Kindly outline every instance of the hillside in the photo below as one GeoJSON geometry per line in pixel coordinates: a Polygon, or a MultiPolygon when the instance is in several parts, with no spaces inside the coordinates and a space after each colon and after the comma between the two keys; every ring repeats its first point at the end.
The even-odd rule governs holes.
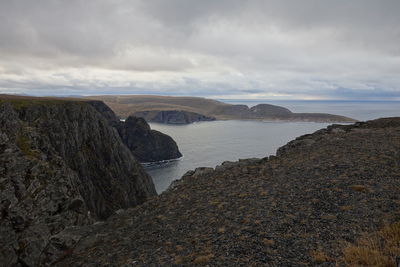
{"type": "MultiPolygon", "coordinates": [[[[215,168],[199,168],[186,174],[182,179],[173,183],[169,190],[137,207],[114,216],[104,223],[85,227],[68,229],[56,236],[70,247],[58,262],[60,266],[88,265],[93,266],[168,266],[172,265],[247,266],[289,266],[314,265],[333,266],[344,263],[343,252],[348,242],[352,243],[365,233],[373,232],[400,219],[400,153],[400,118],[387,118],[346,126],[334,125],[314,133],[297,138],[278,150],[277,155],[261,159],[250,159],[237,162],[227,162],[215,168]]],[[[388,267],[394,264],[394,254],[387,254],[388,267]]]]}
{"type": "Polygon", "coordinates": [[[103,101],[113,109],[116,114],[122,118],[125,118],[130,115],[144,116],[145,119],[151,122],[166,122],[159,119],[161,112],[169,111],[174,112],[181,116],[180,112],[184,112],[197,114],[198,121],[215,119],[220,120],[229,120],[233,119],[246,120],[273,120],[296,121],[331,122],[354,122],[355,120],[347,117],[336,115],[320,113],[294,113],[286,108],[274,105],[265,104],[261,104],[251,108],[245,105],[233,105],[210,99],[195,97],[180,97],[162,96],[140,95],[107,95],[105,96],[90,96],[85,98],[99,100],[103,101]]]}

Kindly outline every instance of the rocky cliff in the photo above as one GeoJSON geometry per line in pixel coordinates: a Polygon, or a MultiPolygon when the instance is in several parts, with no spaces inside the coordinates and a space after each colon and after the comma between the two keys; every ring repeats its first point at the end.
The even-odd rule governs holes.
{"type": "Polygon", "coordinates": [[[137,117],[143,117],[146,121],[151,122],[170,124],[189,124],[194,122],[205,121],[212,121],[216,118],[203,115],[198,113],[186,111],[174,110],[169,110],[161,111],[154,110],[150,111],[143,111],[135,112],[133,115],[137,117]]]}
{"type": "Polygon", "coordinates": [[[34,266],[51,263],[70,245],[60,241],[54,236],[66,227],[87,225],[98,219],[105,219],[119,210],[140,204],[156,194],[153,182],[129,150],[123,143],[116,130],[109,125],[109,121],[85,101],[1,96],[0,101],[0,220],[0,262],[2,266],[34,266]]]}
{"type": "Polygon", "coordinates": [[[123,141],[139,161],[144,162],[154,162],[179,158],[182,156],[174,140],[169,136],[155,130],[151,130],[150,127],[144,119],[130,116],[117,127],[119,133],[123,141]]]}
{"type": "MultiPolygon", "coordinates": [[[[186,266],[200,265],[219,266],[297,266],[304,265],[341,266],[345,264],[342,255],[344,246],[366,232],[374,231],[385,225],[400,220],[400,165],[400,118],[389,118],[346,126],[334,125],[310,135],[300,137],[278,150],[277,155],[262,159],[253,159],[225,163],[215,168],[200,168],[187,173],[182,179],[174,183],[166,192],[142,205],[114,216],[103,224],[65,230],[58,237],[63,240],[75,240],[70,254],[60,261],[60,265],[155,266],[181,265],[186,266]],[[78,242],[76,237],[82,237],[78,242]]],[[[389,252],[387,259],[394,266],[394,254],[389,252]]]]}
{"type": "Polygon", "coordinates": [[[94,107],[99,112],[108,120],[109,124],[117,130],[123,142],[131,151],[136,158],[141,162],[154,162],[175,159],[182,157],[182,156],[175,141],[169,136],[158,131],[149,129],[151,128],[143,118],[137,118],[133,116],[129,116],[125,121],[121,121],[108,106],[101,101],[87,101],[87,103],[94,107]]]}

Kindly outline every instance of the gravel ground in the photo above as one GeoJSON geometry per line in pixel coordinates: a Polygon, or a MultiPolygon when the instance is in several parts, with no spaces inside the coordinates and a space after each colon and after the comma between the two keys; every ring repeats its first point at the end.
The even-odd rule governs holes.
{"type": "Polygon", "coordinates": [[[400,220],[400,118],[389,118],[346,126],[334,125],[310,135],[300,137],[278,150],[277,156],[261,159],[249,159],[233,163],[227,162],[214,170],[209,168],[200,168],[187,173],[182,179],[176,182],[164,193],[135,208],[123,211],[104,222],[86,227],[72,228],[63,232],[59,237],[66,239],[74,237],[70,248],[56,264],[63,266],[104,266],[138,266],[187,265],[232,266],[294,266],[311,265],[334,266],[340,258],[342,249],[348,242],[352,242],[363,233],[377,230],[385,224],[400,220]]]}

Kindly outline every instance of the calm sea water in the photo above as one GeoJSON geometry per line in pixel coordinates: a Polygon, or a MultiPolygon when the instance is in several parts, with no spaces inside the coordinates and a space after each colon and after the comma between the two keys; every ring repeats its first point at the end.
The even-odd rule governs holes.
{"type": "MultiPolygon", "coordinates": [[[[225,161],[235,161],[242,158],[263,157],[275,154],[277,149],[291,140],[301,135],[314,132],[330,124],[324,123],[298,122],[275,122],[241,121],[234,120],[230,121],[201,122],[188,125],[181,125],[177,126],[151,123],[151,128],[170,135],[177,143],[184,157],[176,161],[152,166],[145,168],[152,177],[159,194],[166,189],[174,179],[179,179],[186,171],[201,167],[214,167],[225,161]]],[[[361,120],[365,120],[391,116],[400,116],[400,102],[349,102],[327,101],[268,101],[268,103],[284,106],[295,112],[321,112],[339,114],[361,120]]],[[[260,103],[253,101],[226,101],[224,102],[245,104],[252,106],[260,103]]]]}

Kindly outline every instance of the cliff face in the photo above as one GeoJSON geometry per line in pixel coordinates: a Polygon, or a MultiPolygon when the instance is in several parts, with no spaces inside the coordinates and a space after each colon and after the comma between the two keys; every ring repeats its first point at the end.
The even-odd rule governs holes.
{"type": "Polygon", "coordinates": [[[262,159],[252,159],[235,162],[226,162],[215,168],[199,168],[188,173],[158,197],[114,217],[103,224],[63,232],[62,237],[67,240],[71,236],[84,236],[80,241],[74,243],[74,252],[62,261],[60,265],[148,265],[167,266],[172,265],[249,266],[320,266],[345,265],[341,260],[344,243],[355,241],[362,233],[373,231],[400,219],[400,164],[400,118],[389,118],[346,126],[334,125],[313,134],[302,136],[282,147],[275,156],[262,159]]]}
{"type": "Polygon", "coordinates": [[[133,116],[144,118],[146,121],[151,122],[170,124],[189,124],[194,122],[205,121],[212,121],[216,118],[203,115],[198,113],[186,111],[174,110],[166,110],[164,111],[145,111],[135,112],[133,116]]]}
{"type": "Polygon", "coordinates": [[[51,237],[68,226],[89,224],[95,220],[107,218],[118,210],[138,205],[156,194],[152,181],[121,140],[117,132],[102,115],[84,101],[66,101],[50,99],[24,98],[0,100],[0,186],[1,190],[0,201],[1,220],[0,224],[1,248],[0,261],[7,266],[17,265],[32,266],[51,262],[60,250],[62,250],[68,245],[51,237]]]}
{"type": "Polygon", "coordinates": [[[109,124],[117,130],[123,142],[140,162],[152,162],[175,159],[179,158],[182,156],[175,141],[169,136],[160,132],[150,129],[150,127],[144,119],[138,118],[131,116],[124,121],[120,121],[111,109],[101,101],[88,101],[87,103],[94,107],[99,112],[108,120],[109,124]]]}
{"type": "Polygon", "coordinates": [[[130,116],[118,127],[118,131],[123,141],[140,162],[153,162],[178,158],[182,156],[174,140],[169,136],[157,131],[149,129],[151,128],[144,119],[130,116]]]}

